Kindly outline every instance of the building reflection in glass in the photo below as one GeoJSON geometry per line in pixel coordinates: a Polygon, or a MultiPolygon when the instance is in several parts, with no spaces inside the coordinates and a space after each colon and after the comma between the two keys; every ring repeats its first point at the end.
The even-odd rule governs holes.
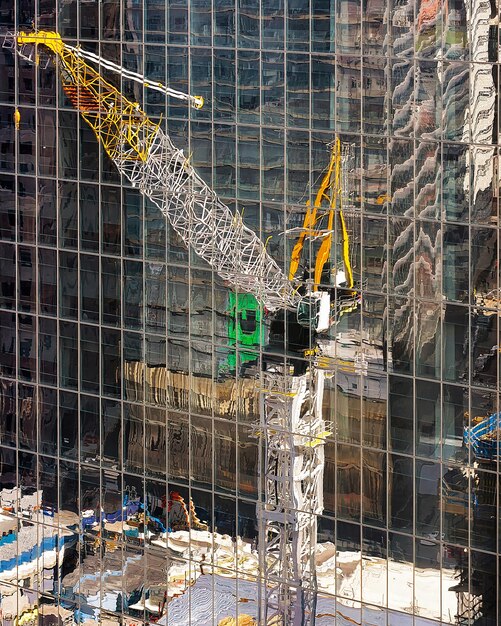
{"type": "MultiPolygon", "coordinates": [[[[177,89],[202,94],[208,104],[199,112],[145,93],[123,80],[121,88],[167,128],[175,145],[186,150],[201,175],[267,243],[267,249],[286,270],[297,233],[329,158],[328,145],[338,138],[349,156],[343,163],[343,198],[357,298],[349,307],[335,277],[342,267],[341,235],[335,231],[330,276],[336,303],[329,332],[319,337],[319,367],[325,372],[324,417],[330,428],[325,443],[324,504],[315,551],[318,591],[316,624],[348,623],[492,625],[499,624],[498,528],[499,442],[499,277],[497,65],[498,7],[492,3],[355,3],[263,3],[220,1],[209,10],[205,2],[133,3],[39,2],[37,26],[82,40],[82,46],[177,89]]],[[[229,616],[259,614],[257,503],[263,495],[258,377],[272,355],[287,350],[285,337],[270,337],[271,319],[245,294],[237,296],[182,243],[153,205],[123,183],[61,91],[55,68],[23,64],[4,48],[0,57],[0,189],[0,598],[4,623],[213,624],[229,616]]],[[[30,28],[34,8],[23,0],[0,3],[1,20],[9,29],[30,28]]],[[[305,250],[305,267],[314,263],[315,245],[305,250]]]]}

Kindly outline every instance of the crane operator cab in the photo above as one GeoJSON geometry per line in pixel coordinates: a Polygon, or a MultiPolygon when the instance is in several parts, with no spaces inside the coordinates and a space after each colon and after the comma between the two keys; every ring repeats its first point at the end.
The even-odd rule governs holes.
{"type": "Polygon", "coordinates": [[[329,329],[330,323],[330,294],[326,291],[317,291],[303,297],[298,304],[297,309],[297,321],[300,326],[308,328],[313,332],[318,333],[325,332],[329,329]]]}

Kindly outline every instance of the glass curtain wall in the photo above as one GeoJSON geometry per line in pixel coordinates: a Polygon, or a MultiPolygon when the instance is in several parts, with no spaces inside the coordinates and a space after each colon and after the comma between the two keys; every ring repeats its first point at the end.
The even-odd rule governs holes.
{"type": "MultiPolygon", "coordinates": [[[[324,463],[315,533],[309,538],[316,606],[282,615],[282,626],[347,624],[496,626],[501,622],[499,557],[500,323],[498,86],[499,10],[496,0],[101,0],[0,0],[0,95],[0,604],[5,624],[219,625],[226,617],[265,625],[268,581],[260,578],[271,540],[262,523],[267,496],[268,434],[263,429],[264,376],[302,378],[321,371],[323,433],[309,447],[321,446],[324,463]],[[299,325],[295,311],[268,311],[256,293],[247,293],[225,280],[190,247],[154,202],[121,175],[65,90],[60,60],[40,47],[38,63],[29,62],[8,44],[14,32],[57,31],[64,42],[147,78],[143,81],[88,63],[163,130],[213,192],[254,232],[301,297],[311,288],[330,295],[329,323],[322,330],[299,325]],[[147,87],[148,79],[205,99],[201,109],[147,87]],[[320,197],[323,212],[312,229],[305,220],[320,197]],[[290,276],[294,249],[304,236],[297,272],[290,276]],[[327,258],[317,276],[321,242],[329,242],[327,258]],[[322,183],[330,170],[330,186],[322,197],[322,183]]],[[[280,570],[282,589],[302,587],[280,570]]]]}

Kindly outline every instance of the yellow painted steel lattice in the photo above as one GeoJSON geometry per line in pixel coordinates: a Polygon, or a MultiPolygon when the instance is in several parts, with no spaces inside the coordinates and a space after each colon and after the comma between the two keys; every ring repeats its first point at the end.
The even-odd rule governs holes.
{"type": "Polygon", "coordinates": [[[58,33],[43,31],[33,33],[19,33],[18,44],[23,45],[30,44],[43,45],[57,55],[62,65],[61,70],[64,91],[72,103],[91,127],[111,159],[146,160],[158,126],[151,121],[141,109],[138,103],[131,102],[82,59],[77,56],[71,48],[65,45],[58,33]]]}

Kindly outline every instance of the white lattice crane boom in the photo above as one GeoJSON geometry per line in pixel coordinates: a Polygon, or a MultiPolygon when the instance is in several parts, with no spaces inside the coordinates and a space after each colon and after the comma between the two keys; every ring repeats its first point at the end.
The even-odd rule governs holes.
{"type": "MultiPolygon", "coordinates": [[[[264,245],[254,232],[245,225],[239,213],[234,215],[200,177],[182,151],[176,148],[161,127],[150,120],[138,104],[130,101],[85,61],[90,60],[127,78],[138,81],[141,77],[95,55],[65,44],[58,33],[40,31],[35,33],[21,33],[13,37],[22,55],[28,57],[24,50],[31,45],[43,45],[58,56],[63,89],[71,101],[95,132],[97,138],[120,172],[164,213],[179,236],[225,280],[230,281],[234,289],[254,294],[268,310],[295,307],[299,298],[292,284],[266,250],[264,245]]],[[[142,79],[143,84],[173,97],[184,98],[199,108],[204,100],[196,96],[187,96],[170,89],[159,83],[142,79]]],[[[39,56],[35,50],[34,59],[39,56]]]]}

